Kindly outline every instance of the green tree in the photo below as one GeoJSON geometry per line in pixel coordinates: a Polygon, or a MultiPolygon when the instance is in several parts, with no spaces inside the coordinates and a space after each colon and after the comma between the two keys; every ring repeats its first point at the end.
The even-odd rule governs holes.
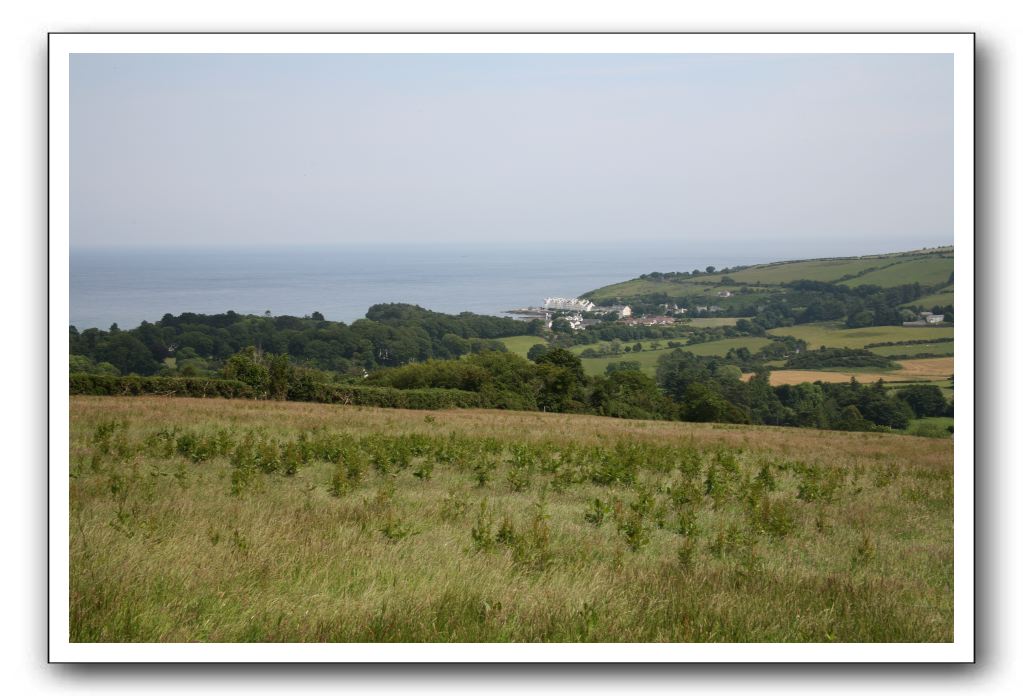
{"type": "Polygon", "coordinates": [[[229,357],[222,370],[223,377],[227,379],[235,379],[250,385],[259,395],[266,395],[268,391],[270,382],[270,371],[263,363],[262,357],[257,353],[254,347],[250,346],[229,357]]]}
{"type": "Polygon", "coordinates": [[[530,347],[527,353],[527,358],[532,361],[536,362],[549,351],[547,344],[537,343],[530,347]]]}
{"type": "Polygon", "coordinates": [[[940,388],[935,385],[913,385],[897,390],[896,396],[910,406],[917,417],[945,416],[948,404],[940,388]]]}

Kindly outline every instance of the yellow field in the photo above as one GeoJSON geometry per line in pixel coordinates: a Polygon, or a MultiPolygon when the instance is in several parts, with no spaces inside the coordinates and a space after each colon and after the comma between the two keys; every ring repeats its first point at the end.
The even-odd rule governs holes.
{"type": "MultiPolygon", "coordinates": [[[[932,381],[936,379],[946,379],[953,375],[953,357],[944,357],[899,361],[900,369],[888,372],[843,372],[816,370],[775,370],[770,373],[770,383],[774,386],[787,385],[819,381],[829,383],[847,382],[854,377],[861,383],[875,382],[879,380],[892,381],[932,381]]],[[[750,379],[753,374],[745,374],[744,379],[750,379]]]]}

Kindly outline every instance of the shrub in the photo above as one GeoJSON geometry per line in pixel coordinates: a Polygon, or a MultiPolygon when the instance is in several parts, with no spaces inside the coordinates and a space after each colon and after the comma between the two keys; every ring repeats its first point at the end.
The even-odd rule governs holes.
{"type": "Polygon", "coordinates": [[[471,531],[471,536],[474,549],[478,551],[488,551],[493,549],[496,544],[496,537],[493,531],[493,516],[491,511],[488,506],[487,500],[481,500],[479,511],[474,525],[471,531]]]}
{"type": "Polygon", "coordinates": [[[584,518],[587,522],[596,526],[601,526],[605,520],[607,515],[612,512],[612,508],[610,504],[605,503],[598,498],[594,498],[591,502],[588,508],[584,514],[584,518]]]}

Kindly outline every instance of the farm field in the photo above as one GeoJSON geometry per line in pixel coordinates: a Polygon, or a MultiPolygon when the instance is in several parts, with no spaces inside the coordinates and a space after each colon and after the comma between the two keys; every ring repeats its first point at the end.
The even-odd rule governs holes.
{"type": "Polygon", "coordinates": [[[710,342],[683,346],[681,349],[702,356],[724,356],[730,349],[746,348],[753,353],[771,343],[770,339],[759,337],[738,337],[736,338],[728,338],[710,342]]]}
{"type": "Polygon", "coordinates": [[[906,355],[912,356],[923,354],[950,355],[954,355],[954,342],[948,341],[935,343],[905,345],[883,346],[873,347],[869,348],[870,352],[883,356],[906,355]]]}
{"type": "MultiPolygon", "coordinates": [[[[625,345],[633,346],[637,343],[640,343],[644,351],[655,350],[661,350],[667,347],[668,341],[683,343],[688,339],[684,338],[666,339],[656,339],[633,341],[625,340],[621,341],[623,349],[625,345]],[[655,344],[660,347],[654,348],[655,344]]],[[[600,342],[595,344],[585,344],[575,345],[568,348],[569,351],[578,355],[587,349],[592,348],[598,350],[610,350],[612,342],[600,342]]],[[[618,357],[631,355],[633,354],[622,352],[618,357]]]]}
{"type": "MultiPolygon", "coordinates": [[[[869,257],[867,258],[807,260],[765,265],[728,273],[727,276],[739,282],[768,284],[772,285],[797,280],[811,280],[825,282],[834,281],[844,276],[861,272],[868,269],[892,263],[895,258],[869,257]]],[[[717,281],[724,276],[720,274],[706,275],[701,279],[711,281],[717,281]]]]}
{"type": "Polygon", "coordinates": [[[734,326],[739,319],[736,317],[710,317],[700,318],[698,317],[687,320],[688,325],[698,328],[715,327],[730,326],[734,326]]]}
{"type": "MultiPolygon", "coordinates": [[[[725,273],[702,274],[689,278],[656,279],[652,278],[636,278],[593,290],[585,295],[594,300],[648,296],[662,293],[673,298],[711,296],[720,288],[736,289],[732,286],[714,287],[726,277],[762,292],[779,292],[781,284],[799,280],[841,283],[852,287],[869,284],[890,287],[906,283],[918,282],[922,285],[939,285],[947,281],[953,266],[953,248],[874,256],[793,261],[759,265],[725,273]]],[[[657,269],[662,272],[685,271],[691,269],[657,269]]],[[[736,298],[728,298],[723,305],[731,305],[736,298]]]]}
{"type": "Polygon", "coordinates": [[[921,381],[928,382],[939,379],[944,380],[953,374],[953,357],[910,360],[902,360],[898,362],[899,367],[893,370],[877,371],[869,368],[855,369],[787,370],[773,370],[770,374],[770,383],[774,386],[819,381],[832,383],[847,382],[854,377],[861,383],[874,382],[881,379],[887,382],[900,381],[921,381]]]}
{"type": "Polygon", "coordinates": [[[660,357],[670,352],[667,348],[659,350],[647,350],[637,353],[623,353],[619,355],[594,358],[581,358],[584,371],[587,375],[604,375],[608,364],[623,361],[631,361],[639,363],[640,370],[651,377],[655,376],[657,362],[660,357]]]}
{"type": "Polygon", "coordinates": [[[939,306],[954,305],[954,290],[952,285],[936,293],[919,298],[901,306],[921,306],[927,308],[938,305],[939,306]]]}
{"type": "MultiPolygon", "coordinates": [[[[639,363],[642,371],[652,377],[655,373],[658,359],[675,348],[663,348],[659,350],[647,350],[646,346],[653,342],[643,342],[645,350],[638,353],[624,353],[614,356],[581,359],[586,375],[603,375],[608,364],[621,361],[634,361],[639,363]]],[[[745,347],[753,352],[770,343],[769,339],[758,337],[739,337],[698,344],[680,346],[678,349],[704,356],[723,356],[731,349],[745,347]]],[[[572,350],[577,353],[589,346],[574,346],[572,350]]],[[[661,339],[661,344],[666,345],[668,339],[661,339]]]]}
{"type": "Polygon", "coordinates": [[[529,349],[534,345],[547,343],[543,337],[527,335],[507,337],[497,339],[507,347],[508,351],[526,358],[529,349]]]}
{"type": "Polygon", "coordinates": [[[829,347],[862,348],[871,343],[877,343],[932,339],[937,338],[952,338],[954,334],[954,327],[923,327],[879,326],[849,329],[838,323],[827,322],[770,329],[767,333],[778,336],[791,336],[806,341],[811,350],[824,346],[829,347]]]}
{"type": "Polygon", "coordinates": [[[907,261],[873,271],[841,283],[853,288],[862,285],[877,285],[883,287],[892,287],[911,282],[918,282],[922,285],[933,286],[947,282],[954,269],[954,260],[950,257],[944,257],[934,255],[907,261]]]}
{"type": "Polygon", "coordinates": [[[952,640],[952,441],[899,435],[644,421],[505,411],[403,411],[297,403],[151,397],[71,397],[70,454],[70,621],[72,641],[330,641],[560,641],[940,642],[952,640]]]}

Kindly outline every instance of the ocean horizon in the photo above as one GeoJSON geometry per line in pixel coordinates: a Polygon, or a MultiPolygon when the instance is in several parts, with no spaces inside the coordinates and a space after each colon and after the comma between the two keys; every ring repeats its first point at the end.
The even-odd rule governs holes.
{"type": "Polygon", "coordinates": [[[371,305],[399,301],[450,314],[465,312],[499,316],[507,310],[538,305],[547,296],[573,297],[594,289],[654,271],[684,271],[713,265],[718,268],[783,260],[785,256],[777,248],[687,252],[683,245],[624,242],[620,245],[548,244],[543,245],[415,244],[364,244],[345,247],[298,247],[155,249],[70,249],[70,324],[80,329],[107,328],[116,322],[123,330],[183,312],[214,314],[232,310],[241,314],[308,315],[317,310],[330,320],[350,323],[363,317],[371,305]]]}

